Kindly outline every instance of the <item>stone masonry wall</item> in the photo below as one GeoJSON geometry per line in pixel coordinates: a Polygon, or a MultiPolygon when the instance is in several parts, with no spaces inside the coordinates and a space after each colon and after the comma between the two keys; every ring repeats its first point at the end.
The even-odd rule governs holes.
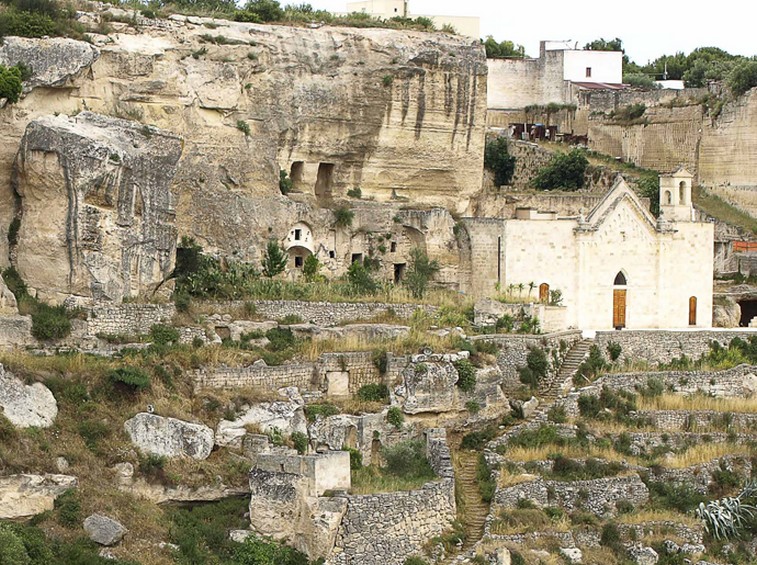
{"type": "Polygon", "coordinates": [[[299,317],[305,322],[309,322],[323,326],[335,326],[346,322],[358,320],[366,320],[392,311],[399,318],[410,318],[417,309],[421,309],[428,313],[433,313],[438,309],[434,306],[411,304],[368,303],[354,303],[342,302],[338,303],[283,300],[279,301],[271,300],[254,300],[250,301],[255,307],[258,314],[268,319],[277,320],[290,315],[299,317]]]}
{"type": "Polygon", "coordinates": [[[170,322],[176,311],[174,304],[119,304],[95,306],[88,310],[87,335],[94,336],[98,334],[121,335],[135,335],[148,333],[153,325],[170,322]]]}
{"type": "Polygon", "coordinates": [[[260,361],[248,367],[207,367],[195,372],[195,383],[198,388],[240,388],[247,387],[271,390],[289,386],[296,386],[304,390],[319,390],[325,381],[326,373],[332,371],[344,371],[349,373],[349,391],[352,395],[365,384],[382,382],[383,379],[372,359],[372,352],[325,353],[314,363],[287,364],[275,366],[269,366],[260,361]]]}
{"type": "Polygon", "coordinates": [[[599,516],[614,515],[616,511],[615,504],[623,499],[637,505],[646,502],[649,496],[648,488],[636,474],[626,477],[612,477],[593,480],[568,482],[537,480],[518,484],[507,488],[498,489],[495,495],[494,504],[504,508],[516,508],[519,500],[528,499],[543,507],[557,504],[570,512],[580,507],[599,516]]]}
{"type": "Polygon", "coordinates": [[[419,489],[408,491],[349,496],[347,512],[342,520],[337,536],[335,552],[330,563],[337,565],[401,565],[407,557],[419,554],[428,541],[449,528],[456,515],[453,472],[444,430],[434,429],[427,433],[427,455],[436,472],[440,474],[441,480],[427,483],[419,489]]]}
{"type": "Polygon", "coordinates": [[[517,371],[518,367],[525,365],[529,348],[538,347],[547,350],[552,369],[551,376],[555,376],[557,369],[562,358],[570,349],[574,343],[581,340],[581,333],[578,329],[541,335],[502,334],[475,336],[470,339],[474,342],[483,341],[495,343],[499,349],[497,356],[497,363],[503,375],[502,386],[503,390],[506,394],[521,386],[517,371]],[[556,367],[553,355],[557,357],[558,363],[556,367]],[[564,342],[562,348],[560,342],[564,342]]]}
{"type": "Polygon", "coordinates": [[[718,341],[722,346],[727,346],[733,338],[738,337],[745,340],[757,334],[754,330],[742,330],[714,331],[671,331],[665,330],[645,331],[641,330],[605,331],[596,333],[595,341],[601,351],[605,352],[609,342],[617,343],[622,346],[621,360],[643,360],[653,364],[660,363],[667,363],[684,354],[691,359],[697,359],[703,354],[709,352],[709,346],[712,341],[718,341]]]}

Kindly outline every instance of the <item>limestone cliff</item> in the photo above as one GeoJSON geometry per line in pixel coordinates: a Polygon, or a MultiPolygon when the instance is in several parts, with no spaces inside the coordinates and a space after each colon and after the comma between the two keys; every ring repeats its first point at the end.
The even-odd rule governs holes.
{"type": "Polygon", "coordinates": [[[20,205],[18,212],[21,222],[14,253],[16,266],[29,287],[45,298],[59,300],[71,294],[120,302],[124,297],[152,291],[172,270],[177,234],[174,224],[174,204],[170,186],[181,152],[181,142],[177,137],[152,127],[82,111],[77,117],[41,117],[28,124],[16,160],[13,181],[20,205]]]}
{"type": "Polygon", "coordinates": [[[176,197],[176,227],[179,233],[196,237],[205,248],[235,254],[243,259],[256,259],[266,239],[298,218],[331,218],[319,207],[359,186],[364,197],[442,205],[462,211],[471,196],[480,189],[486,110],[486,64],[482,47],[456,36],[387,30],[323,27],[316,29],[261,25],[174,16],[168,21],[136,17],[137,25],[113,24],[118,31],[107,36],[92,35],[95,47],[66,40],[25,40],[21,50],[13,37],[0,50],[0,61],[71,61],[66,64],[33,64],[32,89],[20,103],[0,110],[0,127],[7,142],[0,149],[0,200],[6,203],[2,208],[0,231],[6,230],[13,215],[13,192],[10,184],[12,160],[27,124],[42,115],[69,114],[87,110],[156,126],[184,139],[184,149],[170,190],[176,197]],[[292,173],[299,196],[286,198],[278,190],[279,168],[292,173]],[[47,77],[41,71],[59,66],[61,77],[47,77]]]}

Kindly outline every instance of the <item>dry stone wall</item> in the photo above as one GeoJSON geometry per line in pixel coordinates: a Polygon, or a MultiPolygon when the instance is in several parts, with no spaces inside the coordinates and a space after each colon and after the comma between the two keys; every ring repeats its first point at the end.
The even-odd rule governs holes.
{"type": "Polygon", "coordinates": [[[330,561],[333,565],[401,565],[407,557],[420,554],[425,544],[431,539],[449,528],[456,515],[453,474],[449,452],[443,430],[431,430],[427,437],[427,450],[429,459],[436,472],[442,476],[441,480],[431,482],[416,490],[368,495],[353,495],[348,497],[348,506],[337,535],[335,550],[330,561]]]}
{"type": "Polygon", "coordinates": [[[175,306],[171,304],[101,304],[88,309],[87,328],[87,335],[91,336],[104,335],[134,335],[147,334],[154,324],[169,324],[176,312],[175,306]]]}
{"type": "Polygon", "coordinates": [[[598,331],[595,338],[596,344],[602,352],[607,352],[607,345],[611,342],[619,344],[622,349],[620,360],[643,360],[652,364],[663,363],[669,363],[672,359],[679,358],[684,355],[692,359],[697,359],[710,351],[710,343],[715,340],[723,346],[727,346],[733,338],[738,337],[746,341],[752,336],[757,335],[754,331],[746,330],[702,331],[684,331],[662,330],[649,331],[637,330],[624,330],[622,331],[598,331]]]}
{"type": "Polygon", "coordinates": [[[257,313],[269,319],[277,320],[289,316],[297,316],[305,322],[309,322],[322,326],[333,326],[356,320],[365,320],[392,312],[399,318],[410,318],[415,311],[419,309],[431,314],[437,311],[436,307],[426,305],[406,304],[375,303],[322,302],[253,300],[248,302],[254,305],[257,313]]]}

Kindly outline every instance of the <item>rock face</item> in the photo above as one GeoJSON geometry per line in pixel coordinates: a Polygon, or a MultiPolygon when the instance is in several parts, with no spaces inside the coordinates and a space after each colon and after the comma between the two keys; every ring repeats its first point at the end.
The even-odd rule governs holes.
{"type": "Polygon", "coordinates": [[[17,315],[18,313],[17,302],[15,296],[9,289],[0,275],[0,315],[6,316],[9,315],[17,315]]]}
{"type": "Polygon", "coordinates": [[[128,531],[121,523],[107,516],[97,514],[93,514],[86,518],[83,525],[85,530],[92,541],[104,546],[111,546],[120,542],[128,531]]]}
{"type": "Polygon", "coordinates": [[[56,401],[50,390],[41,383],[35,383],[31,385],[26,385],[12,374],[5,371],[4,367],[0,364],[0,408],[7,419],[15,426],[19,428],[36,427],[46,428],[52,425],[57,415],[58,410],[56,401]]]}
{"type": "Polygon", "coordinates": [[[210,454],[214,444],[214,435],[212,429],[200,424],[195,424],[172,418],[165,418],[154,414],[140,413],[124,423],[124,428],[131,439],[132,443],[145,453],[161,456],[170,457],[188,456],[200,460],[207,458],[210,454]]]}
{"type": "Polygon", "coordinates": [[[249,425],[258,426],[263,433],[267,433],[276,429],[286,436],[290,435],[294,432],[307,433],[307,422],[302,405],[294,402],[273,402],[256,404],[240,417],[233,421],[221,420],[218,425],[216,433],[216,443],[222,446],[233,445],[239,447],[243,436],[247,433],[245,427],[249,425]]]}
{"type": "Polygon", "coordinates": [[[713,304],[713,326],[716,327],[735,328],[739,327],[741,315],[741,308],[739,304],[733,301],[729,300],[721,304],[713,304]]]}
{"type": "Polygon", "coordinates": [[[65,38],[32,39],[20,37],[6,37],[0,48],[0,64],[11,66],[21,62],[31,69],[31,77],[24,82],[24,91],[28,92],[37,87],[65,87],[71,79],[79,76],[82,71],[90,67],[99,57],[99,49],[88,43],[65,38]]]}
{"type": "Polygon", "coordinates": [[[23,474],[0,477],[0,519],[10,519],[27,518],[53,509],[55,499],[69,489],[78,486],[76,477],[65,475],[35,475],[23,474]]]}
{"type": "MultiPolygon", "coordinates": [[[[13,58],[48,71],[38,79],[53,88],[33,88],[22,101],[0,111],[5,140],[0,149],[0,180],[0,200],[8,204],[0,210],[0,232],[6,232],[14,213],[10,168],[26,125],[44,115],[87,111],[133,118],[181,136],[186,143],[171,189],[179,197],[175,208],[178,231],[194,237],[206,248],[257,262],[269,236],[268,226],[287,226],[298,219],[320,230],[314,237],[328,237],[332,213],[315,205],[321,197],[343,197],[350,188],[360,187],[364,196],[383,202],[407,198],[418,204],[446,205],[462,212],[472,195],[480,191],[486,114],[486,59],[479,42],[445,34],[322,26],[316,29],[177,17],[165,21],[138,17],[139,25],[107,36],[95,36],[95,47],[81,41],[21,40],[12,48],[13,58]],[[277,188],[280,168],[293,175],[296,193],[286,199],[277,188]],[[223,41],[207,43],[209,26],[223,41]],[[251,128],[248,136],[237,127],[243,121],[251,128]]],[[[93,161],[116,173],[125,169],[107,158],[93,161]]],[[[340,250],[335,260],[349,265],[349,249],[340,250]]],[[[1,238],[0,255],[5,262],[7,241],[1,238]]],[[[165,138],[155,135],[162,145],[171,145],[165,138]]],[[[46,166],[56,164],[51,155],[46,166]]],[[[284,238],[286,231],[272,235],[284,238]]]]}
{"type": "Polygon", "coordinates": [[[31,122],[26,129],[16,160],[14,172],[15,189],[20,200],[21,223],[16,250],[17,268],[29,286],[46,298],[59,301],[70,294],[117,301],[155,288],[172,270],[177,236],[174,220],[174,204],[170,188],[181,150],[179,137],[133,122],[83,112],[75,117],[47,116],[31,122]]]}

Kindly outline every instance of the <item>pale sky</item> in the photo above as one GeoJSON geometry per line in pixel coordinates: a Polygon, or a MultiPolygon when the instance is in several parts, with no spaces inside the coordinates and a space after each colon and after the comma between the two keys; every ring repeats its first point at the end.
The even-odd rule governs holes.
{"type": "MultiPolygon", "coordinates": [[[[410,0],[410,14],[477,15],[481,18],[481,36],[493,35],[498,41],[506,39],[524,45],[529,56],[538,56],[539,39],[577,41],[581,47],[589,41],[602,37],[606,39],[621,38],[627,54],[639,64],[643,65],[663,54],[673,54],[678,51],[688,53],[696,47],[709,46],[719,47],[731,53],[749,56],[757,55],[757,40],[753,29],[757,10],[757,5],[751,0],[719,0],[715,2],[670,0],[633,0],[629,2],[613,2],[606,0],[542,0],[538,1],[518,0],[410,0]]],[[[346,10],[346,0],[308,0],[314,8],[342,12],[346,10]]]]}

